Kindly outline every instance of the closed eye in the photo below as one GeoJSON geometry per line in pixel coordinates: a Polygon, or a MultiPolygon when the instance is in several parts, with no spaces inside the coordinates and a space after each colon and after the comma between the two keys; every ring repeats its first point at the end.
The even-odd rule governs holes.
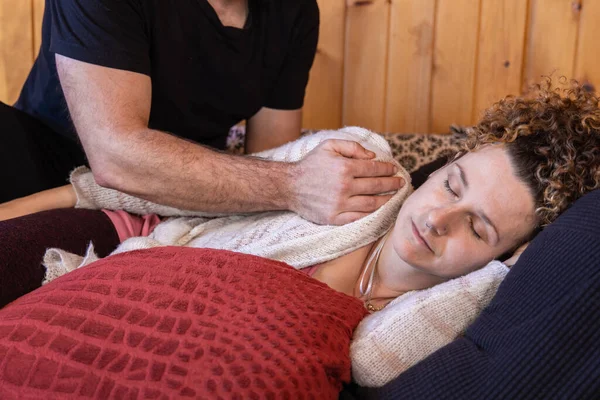
{"type": "Polygon", "coordinates": [[[481,240],[482,240],[482,238],[477,232],[474,227],[473,219],[471,218],[469,218],[469,222],[470,228],[472,232],[476,239],[481,240]]]}
{"type": "MultiPolygon", "coordinates": [[[[472,218],[469,218],[469,225],[472,233],[475,238],[479,240],[483,240],[482,236],[478,234],[474,227],[474,223],[472,218]]],[[[444,180],[444,186],[447,192],[449,192],[453,197],[457,198],[459,197],[457,193],[451,188],[449,183],[449,179],[444,180]]]]}
{"type": "Polygon", "coordinates": [[[449,180],[447,178],[444,182],[445,189],[452,195],[455,197],[458,197],[458,194],[453,190],[452,189],[449,184],[449,180]]]}

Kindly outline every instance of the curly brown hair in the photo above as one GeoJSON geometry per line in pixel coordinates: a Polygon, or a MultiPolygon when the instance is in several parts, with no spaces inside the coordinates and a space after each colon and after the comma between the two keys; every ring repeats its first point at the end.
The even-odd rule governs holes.
{"type": "Polygon", "coordinates": [[[574,80],[567,81],[564,77],[560,79],[559,86],[555,87],[550,77],[545,77],[542,83],[533,85],[528,93],[522,96],[508,96],[494,104],[484,112],[483,117],[475,126],[464,128],[465,137],[461,146],[463,151],[473,151],[483,145],[491,143],[504,143],[517,175],[530,189],[536,204],[536,212],[540,226],[545,226],[553,221],[576,200],[588,192],[600,187],[600,117],[599,98],[574,80]]]}

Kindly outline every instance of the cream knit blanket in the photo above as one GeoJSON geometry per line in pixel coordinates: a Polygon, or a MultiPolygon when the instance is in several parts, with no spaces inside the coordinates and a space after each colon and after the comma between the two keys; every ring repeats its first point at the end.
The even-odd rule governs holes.
{"type": "Polygon", "coordinates": [[[350,349],[353,379],[362,386],[377,387],[384,385],[414,365],[461,335],[493,298],[498,287],[508,272],[508,268],[499,261],[493,261],[483,268],[461,277],[439,284],[428,289],[408,292],[392,301],[382,310],[363,319],[354,332],[350,349]]]}
{"type": "MultiPolygon", "coordinates": [[[[352,223],[343,226],[317,225],[289,211],[280,211],[233,215],[215,214],[181,210],[157,204],[97,185],[89,168],[81,167],[72,172],[71,181],[77,194],[77,208],[123,210],[137,214],[155,214],[174,217],[159,224],[149,237],[131,238],[123,242],[112,254],[135,250],[167,245],[230,250],[260,256],[285,262],[298,269],[318,264],[340,257],[374,241],[383,235],[394,223],[401,205],[412,189],[408,172],[394,160],[390,146],[382,136],[358,127],[347,127],[336,131],[323,131],[304,137],[275,149],[255,154],[252,156],[282,162],[295,162],[300,160],[319,144],[328,139],[354,140],[375,153],[377,160],[394,163],[400,167],[397,176],[404,178],[407,184],[384,205],[375,212],[352,223]]],[[[97,259],[91,248],[84,258],[58,249],[49,249],[43,260],[47,269],[46,282],[97,259]]]]}

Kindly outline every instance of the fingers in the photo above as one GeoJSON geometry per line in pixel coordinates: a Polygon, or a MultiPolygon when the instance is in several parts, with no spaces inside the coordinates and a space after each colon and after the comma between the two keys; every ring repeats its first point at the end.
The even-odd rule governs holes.
{"type": "Polygon", "coordinates": [[[349,190],[350,194],[355,196],[358,195],[373,195],[397,191],[405,185],[406,183],[404,179],[400,177],[377,177],[375,178],[358,178],[354,179],[349,190]]]}
{"type": "Polygon", "coordinates": [[[353,176],[357,178],[364,177],[380,177],[391,176],[395,174],[398,170],[397,166],[391,163],[377,161],[365,160],[346,160],[346,163],[348,163],[348,168],[353,176]]]}
{"type": "Polygon", "coordinates": [[[393,195],[382,195],[380,196],[355,196],[349,199],[348,204],[348,211],[338,214],[335,219],[334,224],[339,224],[341,225],[353,222],[370,214],[378,209],[391,199],[393,195]]]}
{"type": "Polygon", "coordinates": [[[352,173],[354,177],[365,177],[388,176],[392,176],[398,171],[398,167],[391,163],[376,161],[370,161],[376,154],[366,149],[358,143],[353,141],[334,139],[330,139],[322,143],[323,147],[328,150],[348,158],[347,162],[347,167],[352,173]]]}
{"type": "Polygon", "coordinates": [[[345,211],[330,215],[329,217],[322,218],[312,215],[304,215],[302,216],[318,224],[337,225],[342,225],[350,223],[367,216],[378,209],[391,199],[394,195],[379,195],[377,196],[353,196],[347,201],[344,207],[345,211]]]}
{"type": "Polygon", "coordinates": [[[370,213],[378,209],[393,197],[393,195],[375,195],[373,196],[354,196],[348,199],[344,212],[349,212],[370,213]]]}
{"type": "Polygon", "coordinates": [[[354,141],[340,140],[327,140],[322,143],[297,164],[294,192],[297,200],[292,203],[293,210],[308,220],[318,223],[339,225],[354,221],[378,209],[390,199],[392,194],[407,184],[403,178],[392,176],[398,172],[398,167],[392,163],[373,161],[375,154],[354,141]]]}
{"type": "Polygon", "coordinates": [[[331,151],[333,151],[343,156],[348,158],[359,159],[371,159],[375,157],[375,153],[366,149],[358,143],[354,141],[335,139],[330,139],[323,142],[323,147],[331,151]]]}

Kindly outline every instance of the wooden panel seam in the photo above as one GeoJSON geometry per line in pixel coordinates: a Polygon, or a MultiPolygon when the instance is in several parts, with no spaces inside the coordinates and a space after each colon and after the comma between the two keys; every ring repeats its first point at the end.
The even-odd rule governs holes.
{"type": "Polygon", "coordinates": [[[526,81],[526,67],[528,60],[528,39],[530,34],[531,24],[531,0],[526,0],[526,13],[524,37],[523,41],[521,75],[520,79],[521,81],[520,83],[521,93],[525,92],[527,84],[526,81]]]}
{"type": "Polygon", "coordinates": [[[471,119],[470,123],[471,125],[475,124],[478,118],[477,103],[477,94],[478,76],[478,72],[480,53],[480,37],[482,20],[482,10],[483,6],[481,2],[485,0],[478,0],[478,6],[479,8],[478,13],[477,24],[475,49],[474,72],[473,80],[472,85],[472,102],[471,119]]]}
{"type": "Polygon", "coordinates": [[[439,0],[435,0],[434,8],[433,23],[433,34],[431,46],[431,52],[432,56],[431,59],[430,82],[429,91],[428,112],[429,120],[428,127],[430,132],[433,131],[433,121],[434,117],[433,112],[433,79],[434,71],[436,67],[435,62],[435,54],[437,33],[437,25],[439,9],[439,0]]]}

